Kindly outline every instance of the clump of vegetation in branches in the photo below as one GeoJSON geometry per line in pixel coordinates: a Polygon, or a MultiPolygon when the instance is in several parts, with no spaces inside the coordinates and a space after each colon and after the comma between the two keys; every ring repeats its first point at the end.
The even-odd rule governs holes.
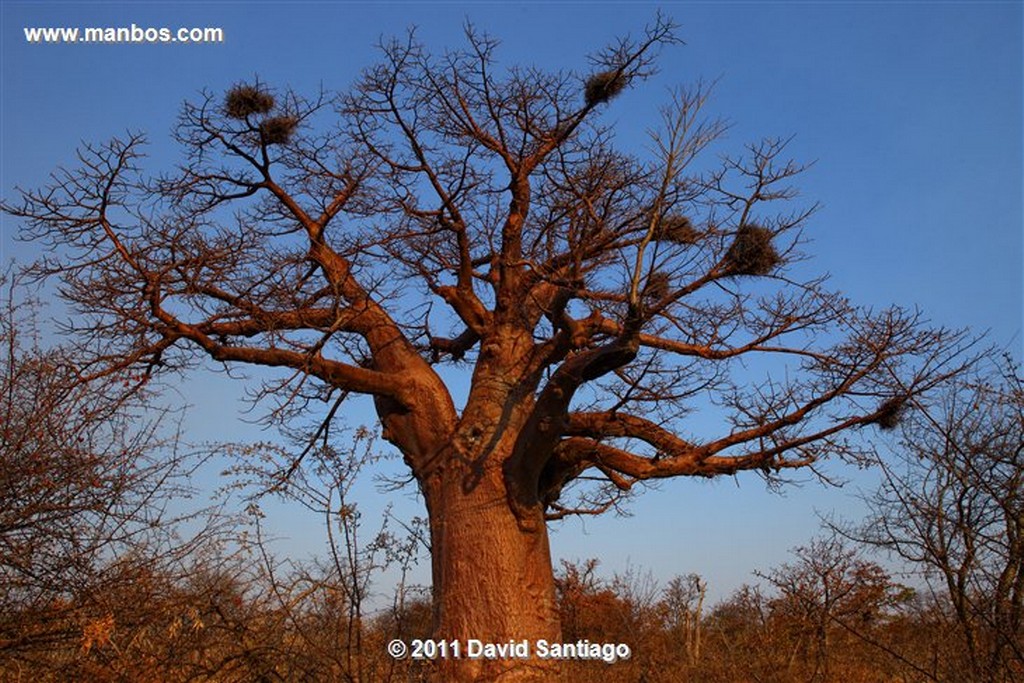
{"type": "Polygon", "coordinates": [[[729,273],[736,275],[765,275],[769,273],[782,261],[772,242],[773,234],[770,229],[754,224],[744,224],[739,227],[734,241],[727,252],[725,258],[725,265],[729,273]]]}
{"type": "MultiPolygon", "coordinates": [[[[269,114],[276,105],[275,97],[257,84],[238,84],[227,91],[224,103],[224,112],[228,117],[240,120],[244,120],[251,116],[263,116],[269,114]]],[[[298,118],[290,115],[277,115],[264,117],[258,124],[260,139],[265,145],[282,145],[289,143],[298,124],[298,118]]]]}
{"type": "Polygon", "coordinates": [[[906,401],[903,397],[893,397],[881,403],[878,409],[878,416],[875,421],[879,428],[887,431],[895,429],[900,423],[902,417],[905,411],[906,401]]]}
{"type": "Polygon", "coordinates": [[[285,144],[289,141],[297,126],[298,121],[296,117],[290,116],[275,116],[264,120],[260,125],[260,130],[263,141],[267,144],[285,144]]]}
{"type": "Polygon", "coordinates": [[[653,302],[661,299],[669,293],[671,286],[671,277],[665,272],[658,271],[651,274],[648,278],[644,293],[647,299],[653,302]]]}
{"type": "Polygon", "coordinates": [[[249,116],[259,114],[265,114],[271,111],[275,104],[275,99],[271,94],[262,89],[257,85],[241,84],[233,87],[227,93],[224,106],[225,114],[233,119],[244,119],[249,116]]]}
{"type": "Polygon", "coordinates": [[[654,238],[659,241],[670,242],[683,245],[691,245],[696,243],[700,235],[688,217],[677,214],[669,214],[660,219],[654,231],[654,238]]]}
{"type": "Polygon", "coordinates": [[[616,69],[597,73],[589,77],[585,84],[585,101],[588,107],[607,102],[622,92],[628,83],[628,78],[620,70],[616,69]]]}

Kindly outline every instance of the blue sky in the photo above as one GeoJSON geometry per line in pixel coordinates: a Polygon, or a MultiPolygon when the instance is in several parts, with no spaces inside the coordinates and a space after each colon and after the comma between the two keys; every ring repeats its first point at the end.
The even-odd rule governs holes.
{"type": "MultiPolygon", "coordinates": [[[[101,141],[129,130],[146,130],[152,142],[150,169],[168,168],[177,158],[168,133],[182,101],[206,87],[216,92],[257,74],[265,82],[304,91],[345,88],[376,56],[373,43],[416,24],[422,42],[439,49],[460,43],[465,20],[502,39],[502,63],[585,70],[585,55],[625,32],[638,33],[659,7],[681,24],[685,44],[665,51],[659,76],[622,96],[607,111],[622,146],[641,145],[671,87],[698,79],[720,79],[709,111],[733,122],[722,152],[767,135],[795,136],[789,152],[799,159],[816,162],[800,183],[804,197],[824,205],[807,229],[813,261],[800,267],[833,274],[832,285],[862,304],[919,306],[935,324],[989,330],[993,342],[1022,355],[1022,3],[925,3],[479,3],[5,2],[0,9],[0,193],[9,198],[13,186],[39,187],[56,165],[71,162],[81,141],[101,141]],[[208,45],[28,45],[22,28],[38,26],[130,26],[223,27],[227,42],[208,45]]],[[[649,569],[659,578],[695,570],[708,577],[719,595],[784,559],[786,548],[807,541],[817,527],[815,511],[842,510],[856,516],[853,488],[870,484],[871,474],[835,470],[852,481],[845,490],[824,489],[814,483],[769,495],[756,477],[707,482],[673,481],[637,501],[631,519],[603,518],[563,524],[551,541],[557,557],[600,557],[609,572],[633,565],[649,569]]],[[[189,431],[204,439],[252,437],[253,430],[235,422],[240,387],[219,375],[192,377],[188,392],[196,397],[189,431]]],[[[0,252],[3,261],[32,259],[36,247],[13,241],[18,225],[3,216],[0,252]]],[[[289,545],[298,552],[318,541],[307,529],[289,545]]],[[[381,503],[366,482],[368,510],[381,503]]],[[[280,533],[292,533],[286,516],[280,533]]]]}

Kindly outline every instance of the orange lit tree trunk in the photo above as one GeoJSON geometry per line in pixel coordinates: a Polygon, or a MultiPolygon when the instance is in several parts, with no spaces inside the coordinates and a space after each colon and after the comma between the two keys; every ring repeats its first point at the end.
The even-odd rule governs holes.
{"type": "Polygon", "coordinates": [[[424,486],[430,518],[436,638],[459,640],[463,648],[463,660],[439,661],[439,681],[499,680],[504,681],[553,680],[558,671],[548,662],[510,658],[491,661],[465,659],[465,645],[470,638],[489,643],[529,640],[532,647],[538,639],[559,642],[560,630],[547,532],[539,506],[534,524],[525,529],[509,506],[500,465],[487,464],[476,470],[471,466],[449,464],[424,486]]]}
{"type": "MultiPolygon", "coordinates": [[[[560,629],[544,506],[539,495],[539,468],[523,452],[540,452],[551,447],[535,430],[538,412],[545,406],[534,404],[529,357],[532,347],[526,334],[509,330],[487,345],[477,366],[470,395],[460,416],[451,411],[447,400],[419,406],[408,413],[388,413],[386,405],[378,403],[387,438],[402,450],[418,481],[426,503],[430,520],[435,638],[459,641],[463,657],[437,660],[436,677],[442,681],[547,681],[558,679],[558,662],[513,657],[469,659],[465,648],[470,639],[497,644],[528,641],[531,653],[537,640],[560,641],[560,629]],[[424,442],[427,424],[434,427],[435,440],[424,442]]],[[[429,387],[437,376],[426,370],[422,387],[429,387]]],[[[424,388],[417,395],[429,395],[424,388]]]]}

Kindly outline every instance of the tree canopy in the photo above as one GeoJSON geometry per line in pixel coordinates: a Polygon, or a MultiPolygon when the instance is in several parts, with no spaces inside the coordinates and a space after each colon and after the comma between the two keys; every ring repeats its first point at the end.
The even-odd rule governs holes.
{"type": "Polygon", "coordinates": [[[25,218],[28,234],[53,248],[35,272],[60,276],[89,374],[182,368],[202,354],[230,366],[254,364],[284,368],[280,382],[263,388],[283,420],[320,401],[335,405],[353,392],[373,395],[386,437],[395,442],[418,477],[431,468],[438,441],[450,441],[473,416],[477,399],[493,391],[521,407],[511,468],[517,498],[540,497],[552,515],[604,509],[638,480],[813,466],[825,453],[855,454],[845,434],[861,424],[889,425],[905,400],[944,375],[961,336],[924,327],[916,311],[861,311],[818,279],[791,280],[786,267],[800,257],[801,232],[816,207],[798,205],[793,182],[804,167],[786,158],[784,139],[752,143],[746,156],[710,166],[704,157],[728,126],[702,113],[711,89],[703,83],[673,93],[646,152],[619,149],[601,114],[607,103],[651,75],[659,48],[677,42],[673,24],[659,17],[638,40],[625,39],[593,55],[591,75],[498,66],[496,40],[468,29],[466,47],[435,56],[410,36],[382,44],[382,58],[346,93],[308,97],[253,81],[185,105],[175,135],[186,155],[178,170],[155,177],[142,169],[144,136],[136,134],[82,150],[78,167],[59,171],[50,186],[4,208],[25,218]],[[717,439],[688,438],[684,418],[707,397],[725,411],[726,427],[717,439]],[[446,364],[474,368],[468,404],[457,409],[436,369],[446,364]],[[605,488],[567,506],[562,487],[586,473],[604,480],[605,488]],[[786,370],[762,381],[735,370],[755,356],[778,357],[786,370]]]}

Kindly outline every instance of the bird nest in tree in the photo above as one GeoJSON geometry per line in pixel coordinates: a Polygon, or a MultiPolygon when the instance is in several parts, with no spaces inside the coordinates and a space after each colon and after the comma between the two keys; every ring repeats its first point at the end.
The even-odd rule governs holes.
{"type": "Polygon", "coordinates": [[[725,264],[730,274],[737,275],[765,275],[769,273],[780,263],[781,259],[772,242],[773,234],[771,230],[754,224],[743,224],[738,230],[734,241],[725,256],[725,264]]]}
{"type": "Polygon", "coordinates": [[[295,117],[287,116],[276,116],[264,120],[260,125],[260,130],[264,144],[286,144],[290,139],[297,126],[298,121],[295,117]]]}
{"type": "Polygon", "coordinates": [[[585,84],[585,101],[588,106],[606,102],[620,93],[627,86],[628,78],[619,70],[610,70],[595,74],[589,77],[585,84]]]}
{"type": "Polygon", "coordinates": [[[655,240],[670,242],[685,245],[693,245],[698,239],[700,234],[686,216],[671,214],[661,218],[656,227],[653,235],[655,240]]]}
{"type": "Polygon", "coordinates": [[[657,301],[663,298],[669,293],[671,284],[670,276],[666,273],[660,271],[656,271],[649,275],[644,290],[644,297],[650,301],[657,301]]]}
{"type": "Polygon", "coordinates": [[[882,430],[891,430],[896,428],[899,424],[905,410],[906,399],[902,397],[893,397],[883,402],[879,407],[877,411],[878,415],[874,421],[882,430]]]}
{"type": "Polygon", "coordinates": [[[265,114],[273,108],[275,103],[274,97],[257,86],[244,84],[231,88],[226,95],[224,109],[227,116],[237,119],[242,119],[255,114],[265,114]]]}

